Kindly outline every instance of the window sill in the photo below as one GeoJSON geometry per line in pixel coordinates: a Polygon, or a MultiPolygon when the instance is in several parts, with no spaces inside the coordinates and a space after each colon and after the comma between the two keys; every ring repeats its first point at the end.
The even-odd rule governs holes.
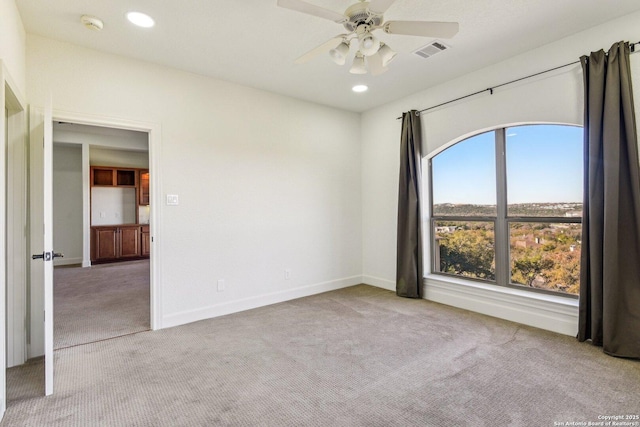
{"type": "Polygon", "coordinates": [[[578,315],[578,300],[573,298],[533,292],[512,288],[503,287],[451,277],[429,274],[424,279],[424,291],[425,299],[528,325],[572,336],[577,335],[578,315]]]}

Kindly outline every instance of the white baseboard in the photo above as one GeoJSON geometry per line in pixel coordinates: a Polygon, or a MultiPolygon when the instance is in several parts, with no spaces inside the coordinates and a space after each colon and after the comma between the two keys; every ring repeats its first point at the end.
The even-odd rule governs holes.
{"type": "Polygon", "coordinates": [[[365,275],[362,279],[363,279],[363,283],[373,286],[392,291],[396,292],[396,282],[385,279],[365,275]]]}
{"type": "MultiPolygon", "coordinates": [[[[522,324],[539,328],[570,336],[576,336],[578,327],[578,302],[574,299],[510,288],[497,287],[492,285],[439,276],[425,277],[424,298],[428,300],[507,320],[522,324]]],[[[363,282],[367,284],[389,290],[395,290],[395,282],[364,275],[363,282]]]]}
{"type": "Polygon", "coordinates": [[[247,310],[295,299],[344,288],[363,283],[363,276],[355,276],[326,282],[271,293],[228,302],[198,309],[171,314],[163,317],[162,322],[162,328],[172,327],[247,310]]]}
{"type": "Polygon", "coordinates": [[[82,264],[82,259],[81,257],[75,258],[71,258],[65,257],[63,258],[59,258],[54,260],[54,266],[71,265],[73,265],[78,264],[78,265],[82,264]]]}

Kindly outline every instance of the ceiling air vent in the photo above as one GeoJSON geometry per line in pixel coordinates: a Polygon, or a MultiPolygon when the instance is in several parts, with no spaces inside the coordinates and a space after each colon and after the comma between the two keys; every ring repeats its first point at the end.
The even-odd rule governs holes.
{"type": "Polygon", "coordinates": [[[412,53],[419,56],[423,58],[428,58],[432,56],[445,50],[449,49],[449,47],[438,41],[434,41],[434,42],[430,44],[420,48],[412,53]]]}

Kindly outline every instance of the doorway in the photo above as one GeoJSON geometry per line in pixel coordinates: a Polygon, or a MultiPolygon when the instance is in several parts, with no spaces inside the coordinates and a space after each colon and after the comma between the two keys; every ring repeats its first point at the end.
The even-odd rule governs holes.
{"type": "MultiPolygon", "coordinates": [[[[54,350],[58,350],[150,330],[150,265],[148,254],[145,260],[142,251],[142,231],[150,226],[150,208],[148,197],[145,205],[139,203],[140,174],[149,170],[148,132],[55,121],[53,127],[53,236],[55,250],[63,253],[65,257],[54,259],[54,350]],[[95,250],[97,237],[103,235],[105,230],[128,230],[134,249],[133,257],[113,259],[108,263],[100,263],[95,250]],[[90,169],[98,168],[102,171],[130,173],[133,178],[121,187],[109,182],[94,186],[93,172],[86,174],[87,162],[90,169]],[[88,208],[90,214],[88,224],[85,217],[88,208]],[[88,197],[83,191],[89,189],[88,197]]],[[[116,232],[111,240],[112,247],[125,239],[125,234],[116,232]]]]}

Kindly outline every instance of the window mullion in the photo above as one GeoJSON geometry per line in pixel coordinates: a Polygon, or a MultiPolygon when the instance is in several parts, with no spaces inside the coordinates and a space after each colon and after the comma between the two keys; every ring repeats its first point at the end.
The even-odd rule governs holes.
{"type": "Polygon", "coordinates": [[[495,131],[496,178],[496,192],[497,214],[495,228],[496,283],[505,287],[509,282],[510,271],[509,262],[509,236],[507,216],[507,185],[506,162],[506,129],[502,128],[495,131]]]}

